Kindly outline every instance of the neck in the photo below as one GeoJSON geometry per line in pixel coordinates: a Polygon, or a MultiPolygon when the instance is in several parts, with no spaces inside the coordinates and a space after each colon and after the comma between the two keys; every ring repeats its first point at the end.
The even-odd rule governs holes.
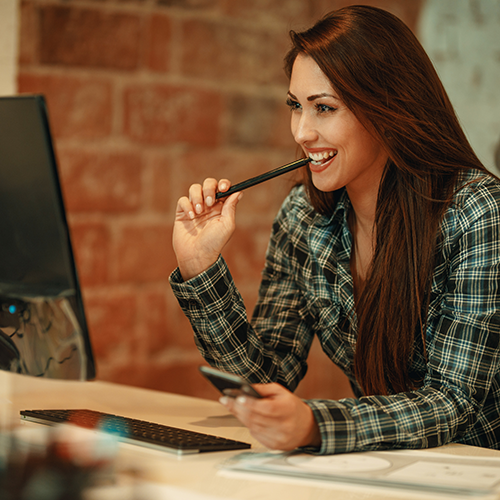
{"type": "Polygon", "coordinates": [[[371,189],[370,191],[359,194],[355,191],[347,187],[347,190],[351,204],[356,228],[356,230],[361,230],[365,233],[372,233],[374,229],[376,208],[378,193],[378,185],[376,185],[376,189],[371,189]]]}
{"type": "Polygon", "coordinates": [[[349,225],[353,238],[354,248],[366,255],[368,252],[372,257],[375,241],[375,215],[378,189],[375,194],[371,193],[363,197],[351,199],[351,203],[352,207],[349,216],[349,225]]]}
{"type": "Polygon", "coordinates": [[[364,176],[354,180],[346,185],[346,190],[350,200],[355,215],[357,228],[367,233],[372,234],[375,221],[375,216],[379,190],[380,185],[387,162],[387,158],[384,157],[383,161],[369,169],[369,170],[364,176]]]}
{"type": "Polygon", "coordinates": [[[375,214],[362,213],[360,217],[353,207],[349,215],[349,225],[353,240],[350,265],[354,283],[355,293],[358,297],[362,289],[373,257],[375,244],[375,214]]]}
{"type": "Polygon", "coordinates": [[[383,169],[374,169],[370,178],[370,182],[354,182],[346,186],[347,192],[349,196],[352,208],[349,217],[349,223],[350,229],[353,239],[353,245],[351,251],[351,271],[354,282],[355,292],[358,296],[366,278],[373,257],[375,245],[375,217],[379,187],[382,175],[383,169]]]}

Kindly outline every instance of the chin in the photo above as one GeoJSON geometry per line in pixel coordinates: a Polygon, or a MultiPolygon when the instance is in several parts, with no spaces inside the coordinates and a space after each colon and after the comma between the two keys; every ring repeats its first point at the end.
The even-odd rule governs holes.
{"type": "Polygon", "coordinates": [[[343,185],[338,184],[340,183],[329,182],[323,179],[321,179],[315,178],[314,173],[312,177],[312,182],[315,188],[320,191],[325,192],[333,192],[345,186],[343,185]]]}

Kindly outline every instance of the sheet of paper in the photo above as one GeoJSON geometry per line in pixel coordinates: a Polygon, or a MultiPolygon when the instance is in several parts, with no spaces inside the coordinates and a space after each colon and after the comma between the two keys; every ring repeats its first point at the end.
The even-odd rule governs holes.
{"type": "Polygon", "coordinates": [[[493,488],[496,484],[500,482],[500,467],[485,466],[432,462],[418,461],[414,463],[388,474],[387,477],[392,479],[406,481],[416,478],[424,478],[427,483],[466,487],[480,484],[485,488],[493,488]]]}
{"type": "Polygon", "coordinates": [[[409,452],[401,451],[387,451],[354,453],[325,456],[315,456],[297,453],[260,453],[244,452],[222,465],[228,470],[298,477],[305,479],[374,486],[432,493],[452,494],[458,497],[474,495],[484,496],[500,493],[500,458],[484,458],[474,457],[470,460],[465,456],[457,456],[423,450],[409,452]]]}

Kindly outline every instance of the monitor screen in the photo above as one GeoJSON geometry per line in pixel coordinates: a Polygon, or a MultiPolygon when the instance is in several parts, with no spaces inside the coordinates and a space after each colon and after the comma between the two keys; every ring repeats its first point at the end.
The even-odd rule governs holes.
{"type": "Polygon", "coordinates": [[[95,367],[72,249],[59,180],[56,159],[51,137],[47,109],[43,95],[0,97],[0,369],[34,376],[69,379],[91,379],[95,377],[95,367]]]}

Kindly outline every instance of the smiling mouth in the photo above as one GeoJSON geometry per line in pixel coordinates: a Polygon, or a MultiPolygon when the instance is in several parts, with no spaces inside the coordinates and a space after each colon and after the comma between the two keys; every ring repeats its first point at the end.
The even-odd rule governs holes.
{"type": "Polygon", "coordinates": [[[317,166],[322,165],[330,160],[337,155],[337,151],[329,150],[331,151],[327,151],[320,153],[308,153],[309,158],[311,158],[311,164],[317,166]]]}

